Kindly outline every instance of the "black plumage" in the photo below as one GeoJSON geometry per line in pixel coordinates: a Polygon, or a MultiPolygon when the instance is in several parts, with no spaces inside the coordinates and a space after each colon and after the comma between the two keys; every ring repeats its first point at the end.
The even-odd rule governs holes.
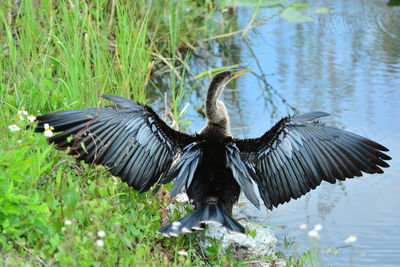
{"type": "Polygon", "coordinates": [[[225,106],[218,98],[227,83],[248,71],[234,73],[229,71],[218,74],[212,79],[206,98],[206,113],[208,120],[207,124],[198,134],[190,135],[173,130],[149,107],[118,96],[106,95],[103,98],[113,101],[113,106],[64,111],[38,116],[39,123],[35,131],[43,131],[46,123],[53,127],[55,132],[62,132],[49,138],[48,143],[54,143],[57,149],[63,149],[87,163],[102,164],[114,175],[119,177],[130,186],[142,192],[148,191],[151,187],[174,182],[171,191],[171,198],[184,189],[195,206],[195,210],[179,220],[161,228],[159,232],[167,236],[174,236],[204,228],[207,223],[217,223],[223,225],[231,232],[244,232],[244,228],[231,217],[233,204],[237,202],[241,190],[256,207],[259,207],[259,198],[255,190],[259,190],[259,195],[269,210],[292,199],[296,199],[313,189],[323,181],[333,183],[367,173],[383,173],[382,168],[390,167],[385,161],[392,159],[382,151],[389,151],[385,147],[371,140],[349,132],[325,125],[316,120],[329,114],[322,112],[315,112],[283,118],[261,137],[250,139],[236,139],[231,136],[229,129],[229,118],[225,106]]]}

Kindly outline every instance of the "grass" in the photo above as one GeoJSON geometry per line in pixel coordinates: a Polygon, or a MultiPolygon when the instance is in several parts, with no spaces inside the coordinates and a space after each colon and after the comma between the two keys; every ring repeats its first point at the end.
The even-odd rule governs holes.
{"type": "MultiPolygon", "coordinates": [[[[19,5],[11,1],[4,1],[0,4],[1,54],[1,109],[2,115],[0,141],[0,229],[1,265],[19,266],[24,264],[37,265],[140,265],[147,264],[200,265],[209,261],[197,252],[195,240],[191,237],[166,239],[156,234],[166,207],[170,202],[166,195],[139,194],[134,190],[115,180],[101,167],[81,165],[71,158],[47,145],[43,135],[34,133],[25,115],[18,114],[24,107],[29,113],[35,115],[52,111],[99,105],[99,95],[111,93],[131,98],[144,103],[167,93],[167,108],[170,120],[179,121],[181,114],[180,109],[186,94],[184,68],[178,68],[177,53],[184,61],[186,57],[181,55],[182,47],[189,46],[187,33],[194,30],[199,24],[188,17],[201,10],[196,7],[185,13],[189,5],[198,6],[195,2],[187,4],[173,1],[126,1],[63,1],[39,1],[21,1],[19,5]],[[163,88],[157,87],[151,78],[156,73],[170,84],[163,88]],[[12,132],[6,127],[13,124],[19,125],[20,131],[12,132]],[[179,256],[177,252],[184,248],[189,252],[187,257],[179,256]],[[105,231],[106,237],[96,236],[98,231],[105,231]],[[98,246],[98,240],[102,240],[105,246],[98,246]]],[[[221,264],[233,259],[212,260],[221,264]]]]}
{"type": "Polygon", "coordinates": [[[166,239],[156,233],[167,207],[171,203],[166,194],[155,195],[141,194],[113,178],[100,166],[81,165],[72,158],[46,144],[44,135],[34,133],[25,115],[17,113],[25,108],[28,113],[35,115],[60,110],[99,105],[99,95],[111,93],[131,98],[144,103],[158,101],[166,95],[166,117],[175,128],[179,127],[182,114],[180,110],[191,88],[185,64],[196,41],[220,33],[218,24],[213,23],[212,14],[217,10],[210,0],[203,4],[199,1],[109,1],[103,0],[81,1],[24,1],[17,2],[9,0],[0,2],[0,104],[2,117],[0,136],[0,246],[1,255],[0,264],[9,266],[36,265],[88,266],[141,265],[243,265],[228,254],[222,257],[211,255],[207,257],[199,253],[196,238],[190,235],[173,239],[166,239]],[[7,128],[14,123],[21,129],[13,133],[7,128]],[[157,86],[156,77],[160,77],[165,83],[165,87],[157,86]],[[177,253],[184,248],[189,256],[181,256],[177,253]],[[99,238],[97,231],[105,231],[106,235],[99,238]],[[103,240],[105,246],[99,246],[99,240],[103,240]],[[213,26],[207,29],[203,25],[213,26]]]}

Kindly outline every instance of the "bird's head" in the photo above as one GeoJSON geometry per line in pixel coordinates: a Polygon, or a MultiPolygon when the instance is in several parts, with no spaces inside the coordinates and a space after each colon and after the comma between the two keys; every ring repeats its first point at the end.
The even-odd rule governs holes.
{"type": "Polygon", "coordinates": [[[218,92],[218,96],[219,95],[228,83],[232,80],[252,70],[253,69],[246,69],[248,70],[238,71],[240,72],[226,71],[222,72],[214,76],[210,84],[210,89],[213,88],[217,89],[214,91],[218,92]]]}

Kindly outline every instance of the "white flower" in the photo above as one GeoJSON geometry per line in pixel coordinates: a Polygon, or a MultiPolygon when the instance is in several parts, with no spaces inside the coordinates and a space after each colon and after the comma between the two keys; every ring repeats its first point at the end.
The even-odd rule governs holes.
{"type": "Polygon", "coordinates": [[[95,241],[95,245],[98,247],[103,247],[104,245],[104,241],[100,239],[99,239],[95,241]]]}
{"type": "Polygon", "coordinates": [[[28,113],[25,108],[26,107],[22,107],[20,111],[18,111],[18,114],[20,115],[24,114],[22,115],[28,116],[28,113]]]}
{"type": "Polygon", "coordinates": [[[45,123],[44,126],[45,129],[44,134],[46,137],[50,137],[54,135],[53,134],[52,130],[54,130],[53,126],[52,128],[48,123],[45,123]]]}
{"type": "Polygon", "coordinates": [[[71,225],[72,223],[72,221],[68,219],[66,219],[65,221],[64,219],[64,224],[67,225],[71,225]]]}
{"type": "Polygon", "coordinates": [[[37,118],[33,115],[29,115],[27,118],[32,124],[36,119],[37,118]]]}
{"type": "Polygon", "coordinates": [[[28,116],[28,112],[26,111],[24,107],[23,106],[19,112],[18,110],[17,117],[18,117],[22,120],[24,120],[24,116],[22,115],[28,116]]]}
{"type": "Polygon", "coordinates": [[[322,225],[320,224],[316,224],[315,226],[314,224],[313,230],[317,232],[321,230],[322,230],[322,225]]]}
{"type": "Polygon", "coordinates": [[[357,236],[353,235],[351,235],[347,237],[344,241],[344,243],[348,244],[353,243],[357,241],[357,236]]]}
{"type": "Polygon", "coordinates": [[[101,238],[105,237],[106,236],[106,232],[102,230],[101,230],[97,232],[97,236],[101,238]]]}
{"type": "Polygon", "coordinates": [[[13,125],[9,125],[8,128],[11,132],[15,132],[20,130],[20,128],[15,124],[11,124],[13,125]]]}
{"type": "Polygon", "coordinates": [[[317,231],[313,230],[312,230],[308,232],[308,236],[314,238],[319,239],[320,237],[317,231]]]}
{"type": "Polygon", "coordinates": [[[185,203],[189,202],[189,201],[188,197],[186,193],[179,193],[175,198],[175,200],[179,203],[185,203]]]}
{"type": "Polygon", "coordinates": [[[178,254],[182,256],[188,256],[188,252],[186,250],[182,249],[183,250],[178,251],[178,254]]]}
{"type": "Polygon", "coordinates": [[[44,131],[45,138],[46,137],[52,137],[54,134],[52,130],[48,130],[44,131]]]}
{"type": "Polygon", "coordinates": [[[62,227],[61,230],[63,232],[67,231],[66,230],[66,227],[62,227]]]}
{"type": "Polygon", "coordinates": [[[297,227],[301,230],[303,230],[307,229],[307,224],[301,224],[297,227]]]}

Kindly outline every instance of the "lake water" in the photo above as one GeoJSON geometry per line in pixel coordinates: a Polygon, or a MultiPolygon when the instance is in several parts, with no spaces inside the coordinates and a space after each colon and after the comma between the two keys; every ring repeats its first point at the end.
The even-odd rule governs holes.
{"type": "MultiPolygon", "coordinates": [[[[245,39],[237,38],[233,41],[214,43],[213,56],[201,65],[195,60],[190,63],[197,74],[210,68],[234,64],[240,64],[247,68],[254,68],[254,75],[246,74],[238,79],[236,86],[231,85],[222,96],[231,114],[233,134],[237,137],[256,137],[261,135],[282,117],[297,111],[304,112],[321,110],[332,114],[323,122],[370,138],[390,148],[389,154],[393,159],[383,175],[368,175],[332,185],[325,182],[315,190],[299,199],[278,207],[272,211],[258,210],[243,202],[236,210],[236,216],[245,216],[251,221],[284,227],[275,230],[280,242],[280,249],[285,250],[282,243],[285,236],[292,238],[301,252],[314,244],[307,234],[314,224],[322,224],[319,245],[321,249],[340,247],[338,255],[322,254],[323,266],[400,266],[400,63],[400,6],[387,6],[387,1],[362,0],[344,1],[310,1],[312,5],[330,7],[330,14],[314,16],[316,21],[302,24],[293,24],[277,18],[249,33],[245,39]],[[357,235],[357,240],[352,246],[341,248],[349,235],[357,235]],[[305,222],[309,229],[302,231],[297,227],[305,222]]],[[[200,91],[200,95],[193,94],[192,101],[193,105],[187,116],[194,122],[190,126],[190,131],[199,131],[205,120],[194,111],[194,107],[201,104],[204,91],[200,91]]],[[[236,10],[238,29],[246,27],[252,14],[252,9],[240,8],[236,10]]],[[[260,9],[258,18],[269,15],[273,11],[260,9]]]]}

